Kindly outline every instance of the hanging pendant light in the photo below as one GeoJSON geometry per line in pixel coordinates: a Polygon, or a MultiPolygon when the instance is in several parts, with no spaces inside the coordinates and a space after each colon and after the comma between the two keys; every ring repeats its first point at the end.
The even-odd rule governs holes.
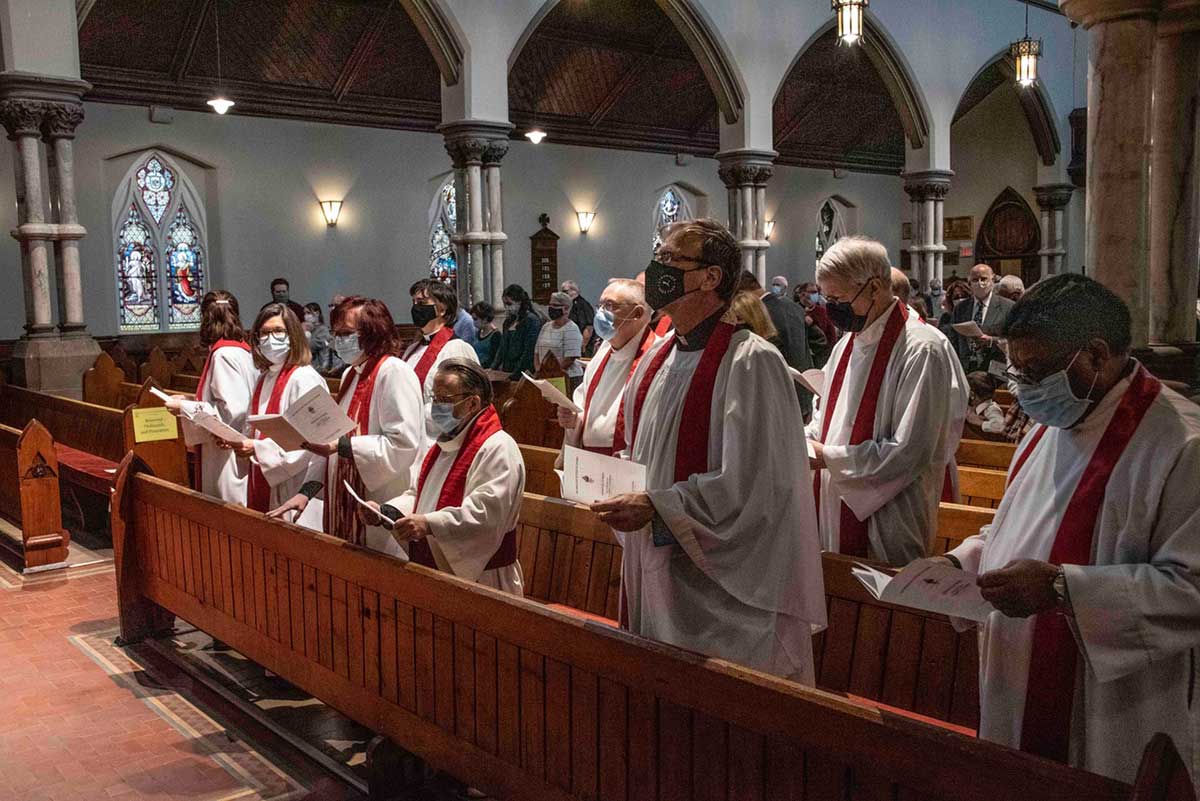
{"type": "Polygon", "coordinates": [[[228,110],[235,105],[234,101],[227,99],[221,89],[222,84],[221,73],[221,57],[219,31],[219,4],[214,4],[213,10],[214,18],[217,64],[217,93],[215,97],[207,101],[207,105],[220,115],[226,114],[228,110]]]}
{"type": "Polygon", "coordinates": [[[835,13],[837,21],[838,37],[839,43],[854,45],[860,41],[864,33],[864,9],[869,6],[870,0],[831,0],[831,8],[835,13]]]}
{"type": "Polygon", "coordinates": [[[1028,29],[1029,3],[1025,3],[1025,34],[1023,38],[1010,44],[1010,54],[1014,62],[1017,84],[1023,88],[1027,88],[1033,85],[1038,79],[1038,61],[1042,52],[1042,41],[1030,39],[1028,29]]]}
{"type": "Polygon", "coordinates": [[[523,135],[534,144],[539,144],[546,138],[547,134],[539,128],[535,126],[523,135]]]}

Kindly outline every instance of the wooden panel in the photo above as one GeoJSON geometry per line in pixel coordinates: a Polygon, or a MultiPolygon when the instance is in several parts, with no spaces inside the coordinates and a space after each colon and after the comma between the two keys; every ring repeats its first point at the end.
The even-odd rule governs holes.
{"type": "Polygon", "coordinates": [[[698,801],[726,801],[729,786],[727,728],[725,722],[699,712],[693,714],[692,727],[692,797],[698,801]]]}
{"type": "Polygon", "coordinates": [[[319,661],[319,650],[318,637],[319,627],[317,603],[316,578],[317,570],[306,564],[302,566],[303,613],[305,654],[311,661],[319,661]]]}
{"type": "Polygon", "coordinates": [[[609,578],[614,546],[596,543],[593,552],[592,568],[590,574],[586,610],[591,613],[603,615],[607,609],[607,596],[609,588],[609,578]]]}
{"type": "Polygon", "coordinates": [[[921,650],[922,628],[922,619],[916,615],[904,612],[895,612],[892,616],[884,677],[880,700],[889,705],[904,709],[912,709],[915,702],[921,650]]]}
{"type": "Polygon", "coordinates": [[[364,616],[365,612],[362,601],[363,594],[360,586],[352,582],[347,582],[347,623],[348,629],[347,636],[349,681],[356,686],[364,686],[365,643],[364,636],[364,616]]]}
{"type": "Polygon", "coordinates": [[[554,537],[544,530],[540,535],[535,559],[534,576],[532,583],[532,596],[538,599],[548,599],[553,568],[553,545],[554,537]]]}
{"type": "MultiPolygon", "coordinates": [[[[659,718],[654,695],[645,690],[629,689],[627,697],[626,714],[628,718],[628,797],[630,801],[653,801],[657,796],[659,752],[659,718]]],[[[601,744],[602,788],[606,777],[608,761],[603,759],[608,740],[606,736],[601,744]]],[[[601,709],[605,708],[607,682],[601,681],[601,709]]]]}
{"type": "Polygon", "coordinates": [[[296,560],[291,560],[288,565],[289,571],[289,580],[290,614],[292,630],[292,648],[299,653],[308,653],[306,642],[306,629],[304,605],[304,566],[296,560]]]}
{"type": "Polygon", "coordinates": [[[381,594],[379,598],[378,620],[379,624],[379,650],[378,654],[381,686],[380,692],[383,698],[393,703],[398,702],[397,650],[396,602],[394,598],[381,594]]]}
{"type": "Polygon", "coordinates": [[[498,754],[504,761],[515,764],[521,761],[522,740],[521,723],[521,678],[520,655],[518,648],[507,641],[497,640],[498,732],[498,754]]]}
{"type": "Polygon", "coordinates": [[[571,719],[572,707],[571,684],[571,673],[569,665],[547,657],[545,664],[545,728],[546,750],[546,781],[568,792],[572,790],[571,773],[571,750],[572,740],[571,719]]]}
{"type": "Polygon", "coordinates": [[[432,614],[420,608],[415,609],[414,652],[415,657],[416,711],[421,718],[431,721],[435,721],[435,684],[434,623],[432,614]]]}
{"type": "Polygon", "coordinates": [[[949,623],[926,620],[924,628],[920,660],[921,665],[915,702],[913,708],[915,712],[946,720],[950,712],[954,678],[953,667],[956,654],[955,634],[949,623]]]}
{"type": "Polygon", "coordinates": [[[822,659],[821,673],[817,680],[819,685],[837,691],[845,691],[849,685],[859,606],[838,598],[831,598],[829,608],[828,625],[822,659]]]}
{"type": "Polygon", "coordinates": [[[545,778],[545,692],[544,657],[531,651],[522,649],[520,653],[520,678],[521,764],[525,771],[539,778],[545,778]]]}
{"type": "Polygon", "coordinates": [[[566,603],[568,592],[568,584],[570,577],[574,543],[576,542],[575,538],[568,536],[556,536],[554,546],[553,571],[550,583],[549,600],[554,603],[566,603]]]}
{"type": "Polygon", "coordinates": [[[673,703],[660,700],[658,706],[658,779],[660,791],[659,797],[663,801],[690,801],[694,797],[692,767],[692,715],[691,710],[673,703]]]}
{"type": "Polygon", "coordinates": [[[732,725],[729,732],[728,749],[728,801],[764,801],[764,739],[761,735],[732,725]]]}
{"type": "Polygon", "coordinates": [[[774,736],[766,738],[765,753],[765,801],[802,801],[805,797],[805,752],[796,744],[781,737],[774,736]]]}
{"type": "Polygon", "coordinates": [[[454,729],[457,736],[465,742],[474,744],[476,740],[475,701],[475,651],[473,630],[465,626],[455,626],[453,642],[453,666],[454,729]]]}
{"type": "Polygon", "coordinates": [[[1012,443],[967,439],[961,439],[956,454],[956,462],[961,467],[978,467],[1007,470],[1015,454],[1016,446],[1012,443]]]}
{"type": "Polygon", "coordinates": [[[865,606],[860,609],[855,633],[852,663],[848,691],[853,694],[869,698],[878,698],[882,688],[888,631],[890,624],[891,613],[886,608],[865,606]]]}
{"type": "Polygon", "coordinates": [[[332,657],[333,669],[344,678],[349,679],[348,648],[348,618],[347,585],[346,581],[340,577],[334,576],[331,580],[331,594],[332,630],[333,652],[332,657]]]}
{"type": "Polygon", "coordinates": [[[475,632],[475,701],[476,743],[485,753],[494,754],[498,753],[497,728],[498,702],[497,645],[494,638],[481,632],[475,632]]]}
{"type": "Polygon", "coordinates": [[[454,691],[455,670],[454,665],[454,637],[453,624],[442,618],[435,616],[433,622],[435,713],[435,719],[440,727],[448,731],[455,731],[455,711],[456,701],[454,691]]]}
{"type": "Polygon", "coordinates": [[[362,593],[364,685],[369,692],[377,694],[381,692],[380,666],[380,635],[379,617],[380,596],[376,592],[364,589],[362,593]]]}
{"type": "Polygon", "coordinates": [[[416,645],[415,612],[412,607],[402,602],[396,601],[396,626],[398,703],[412,712],[416,709],[416,665],[415,661],[416,645]]]}
{"type": "MultiPolygon", "coordinates": [[[[597,706],[598,696],[598,682],[595,674],[579,669],[571,669],[570,725],[572,794],[587,801],[598,798],[598,739],[599,722],[597,706]]],[[[619,772],[624,773],[624,766],[619,772]]]]}

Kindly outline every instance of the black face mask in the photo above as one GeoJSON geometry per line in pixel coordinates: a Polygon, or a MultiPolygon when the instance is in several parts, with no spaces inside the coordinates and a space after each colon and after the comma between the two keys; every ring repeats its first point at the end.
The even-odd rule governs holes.
{"type": "Polygon", "coordinates": [[[548,316],[550,320],[556,320],[562,318],[565,313],[564,309],[556,307],[548,307],[548,316]]]}
{"type": "Polygon", "coordinates": [[[690,293],[684,287],[686,274],[700,268],[685,270],[669,265],[664,264],[656,260],[651,260],[645,272],[645,299],[649,306],[656,312],[690,293]]]}
{"type": "Polygon", "coordinates": [[[840,301],[826,301],[826,310],[831,321],[836,327],[844,331],[855,333],[861,331],[866,325],[867,315],[855,313],[852,305],[871,282],[867,281],[850,302],[840,301]]]}
{"type": "Polygon", "coordinates": [[[413,324],[421,328],[437,317],[435,305],[424,305],[414,304],[412,307],[412,316],[413,324]]]}

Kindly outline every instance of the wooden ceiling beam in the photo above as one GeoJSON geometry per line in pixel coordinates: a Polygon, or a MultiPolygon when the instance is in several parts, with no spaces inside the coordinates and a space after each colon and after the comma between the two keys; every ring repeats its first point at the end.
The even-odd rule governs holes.
{"type": "Polygon", "coordinates": [[[183,28],[183,33],[175,51],[169,73],[171,81],[178,83],[183,81],[194,57],[203,28],[203,24],[214,4],[214,0],[202,0],[192,4],[189,9],[189,16],[183,28]]]}
{"type": "Polygon", "coordinates": [[[774,145],[777,149],[784,142],[799,130],[801,126],[812,118],[817,112],[821,110],[821,105],[816,102],[810,102],[804,106],[800,112],[796,114],[788,121],[774,138],[774,145]]]}
{"type": "Polygon", "coordinates": [[[360,72],[363,64],[383,29],[388,16],[396,5],[397,0],[389,0],[376,17],[360,36],[334,84],[332,92],[335,102],[341,103],[352,87],[360,72]]]}
{"type": "Polygon", "coordinates": [[[661,27],[655,37],[654,45],[650,51],[642,54],[625,72],[601,100],[589,117],[588,124],[595,126],[602,122],[620,100],[659,54],[673,31],[673,26],[669,22],[661,27]]]}
{"type": "Polygon", "coordinates": [[[673,61],[695,63],[695,58],[689,50],[672,50],[664,47],[665,42],[655,41],[649,44],[624,39],[620,40],[608,39],[598,35],[542,26],[537,29],[531,38],[531,43],[539,40],[562,44],[590,47],[620,52],[650,54],[656,53],[659,58],[673,61]]]}
{"type": "Polygon", "coordinates": [[[705,103],[703,108],[688,125],[687,129],[691,137],[697,136],[714,115],[719,113],[719,109],[717,104],[715,98],[711,97],[705,103]]]}

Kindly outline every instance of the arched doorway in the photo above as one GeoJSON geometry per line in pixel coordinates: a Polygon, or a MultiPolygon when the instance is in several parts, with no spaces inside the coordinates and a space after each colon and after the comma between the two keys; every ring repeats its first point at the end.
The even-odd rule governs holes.
{"type": "Polygon", "coordinates": [[[1022,196],[1010,187],[1006,187],[991,205],[982,222],[975,245],[975,263],[988,263],[998,275],[1018,274],[1027,286],[1040,279],[1039,251],[1041,239],[1040,227],[1036,216],[1022,196]]]}

